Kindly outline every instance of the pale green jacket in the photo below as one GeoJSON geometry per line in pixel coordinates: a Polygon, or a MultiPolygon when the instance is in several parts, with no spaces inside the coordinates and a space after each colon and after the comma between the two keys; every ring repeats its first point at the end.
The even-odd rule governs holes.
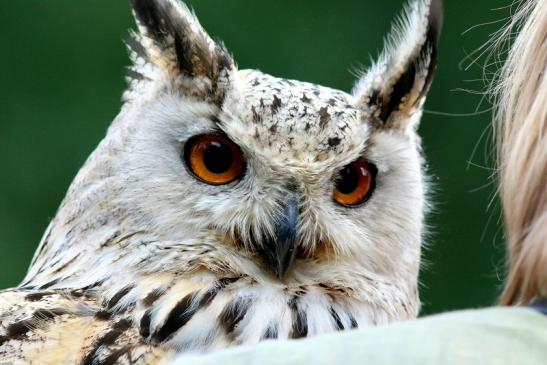
{"type": "Polygon", "coordinates": [[[244,347],[222,351],[209,355],[182,359],[176,364],[207,365],[256,365],[306,364],[315,365],[330,364],[355,365],[359,364],[372,365],[383,364],[434,365],[547,365],[547,316],[528,308],[491,308],[487,309],[462,311],[427,317],[418,320],[327,335],[302,340],[288,341],[267,341],[252,347],[244,347]]]}

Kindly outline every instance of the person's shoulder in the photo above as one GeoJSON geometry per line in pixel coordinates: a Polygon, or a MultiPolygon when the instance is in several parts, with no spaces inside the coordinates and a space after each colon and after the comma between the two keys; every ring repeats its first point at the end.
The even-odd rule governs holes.
{"type": "Polygon", "coordinates": [[[412,321],[400,323],[399,325],[409,325],[414,326],[413,322],[418,326],[431,326],[442,330],[446,326],[453,328],[460,328],[464,330],[476,329],[480,330],[496,328],[500,330],[530,330],[534,330],[538,327],[544,327],[547,323],[547,317],[532,307],[491,307],[491,308],[464,310],[444,313],[421,318],[416,321],[412,321]]]}
{"type": "Polygon", "coordinates": [[[496,307],[484,309],[460,311],[433,316],[421,319],[413,323],[405,323],[415,335],[429,333],[429,337],[424,337],[424,343],[413,339],[413,344],[418,354],[429,354],[438,353],[439,358],[443,358],[443,364],[542,364],[547,358],[547,317],[535,309],[524,307],[496,307]],[[447,357],[453,358],[447,361],[447,357]]]}
{"type": "MultiPolygon", "coordinates": [[[[366,364],[400,364],[402,359],[406,365],[418,364],[422,365],[443,363],[447,365],[456,364],[509,364],[530,365],[543,363],[547,356],[547,317],[530,308],[498,308],[492,308],[451,312],[422,318],[416,320],[326,335],[295,341],[268,341],[252,347],[244,347],[192,359],[192,364],[214,364],[219,362],[231,364],[246,364],[252,362],[264,364],[299,364],[303,363],[326,364],[361,364],[366,360],[366,364]]],[[[184,363],[185,359],[181,358],[179,363],[184,363]]]]}
{"type": "Polygon", "coordinates": [[[419,331],[423,328],[437,334],[443,338],[454,338],[460,336],[464,339],[468,336],[470,341],[475,337],[484,338],[485,341],[502,341],[506,336],[511,342],[523,336],[523,338],[533,336],[543,341],[543,345],[547,344],[547,316],[532,308],[528,307],[495,307],[482,309],[456,311],[422,318],[414,322],[406,322],[399,325],[404,326],[408,326],[411,330],[415,330],[419,331]]]}

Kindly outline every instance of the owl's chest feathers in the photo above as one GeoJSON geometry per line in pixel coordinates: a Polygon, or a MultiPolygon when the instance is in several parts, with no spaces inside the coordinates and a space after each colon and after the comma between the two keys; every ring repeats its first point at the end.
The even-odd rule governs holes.
{"type": "Polygon", "coordinates": [[[246,277],[229,277],[212,280],[165,280],[165,276],[141,278],[136,285],[120,287],[115,290],[100,288],[84,290],[35,290],[19,289],[3,292],[0,301],[0,313],[5,319],[0,324],[0,353],[10,354],[4,359],[13,364],[25,363],[39,355],[43,364],[73,363],[88,364],[118,363],[121,358],[131,363],[149,363],[150,358],[170,352],[205,352],[242,344],[253,344],[266,339],[283,339],[303,337],[364,326],[374,321],[374,310],[362,304],[353,303],[310,286],[297,289],[260,285],[246,277]]]}
{"type": "Polygon", "coordinates": [[[356,303],[348,298],[340,298],[321,286],[304,286],[296,288],[259,284],[247,277],[227,277],[210,281],[182,280],[158,283],[152,278],[142,285],[124,287],[115,292],[111,292],[105,306],[107,310],[113,312],[116,317],[128,316],[138,328],[140,334],[145,341],[154,345],[162,345],[179,350],[204,351],[234,345],[255,343],[265,339],[278,339],[298,338],[341,330],[350,329],[376,322],[374,310],[362,303],[356,303]]]}

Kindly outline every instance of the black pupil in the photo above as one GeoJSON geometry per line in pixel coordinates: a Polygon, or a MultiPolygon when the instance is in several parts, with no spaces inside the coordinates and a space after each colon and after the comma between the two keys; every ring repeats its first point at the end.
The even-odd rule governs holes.
{"type": "Polygon", "coordinates": [[[205,166],[210,172],[218,174],[224,173],[229,170],[232,165],[233,160],[233,156],[232,151],[230,147],[224,144],[217,142],[211,142],[205,151],[203,157],[205,166]]]}
{"type": "Polygon", "coordinates": [[[343,194],[349,194],[355,191],[358,186],[359,182],[359,177],[357,169],[350,165],[343,168],[340,172],[340,177],[337,179],[335,184],[338,191],[343,194]]]}

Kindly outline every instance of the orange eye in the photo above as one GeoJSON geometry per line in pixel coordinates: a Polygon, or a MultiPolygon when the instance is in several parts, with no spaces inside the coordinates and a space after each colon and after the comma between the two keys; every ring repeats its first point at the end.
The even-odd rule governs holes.
{"type": "Polygon", "coordinates": [[[217,185],[227,184],[236,180],[243,174],[245,167],[245,161],[242,152],[238,146],[226,137],[218,135],[201,135],[191,138],[186,144],[184,150],[184,159],[191,172],[200,180],[208,184],[217,185]]]}
{"type": "Polygon", "coordinates": [[[367,201],[374,189],[377,170],[373,164],[358,160],[351,163],[346,166],[340,171],[339,176],[335,181],[335,185],[333,191],[333,199],[338,203],[345,206],[357,206],[367,201]]]}

